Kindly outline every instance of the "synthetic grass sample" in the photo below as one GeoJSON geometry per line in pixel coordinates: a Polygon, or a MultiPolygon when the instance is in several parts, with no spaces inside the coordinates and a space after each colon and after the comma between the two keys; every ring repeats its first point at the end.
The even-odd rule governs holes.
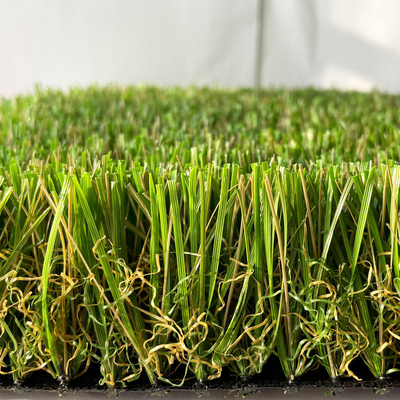
{"type": "Polygon", "coordinates": [[[215,91],[204,89],[94,89],[76,90],[67,95],[48,91],[15,100],[3,100],[0,124],[3,142],[10,145],[8,152],[3,145],[3,166],[0,170],[0,348],[1,374],[12,374],[14,381],[24,380],[39,369],[62,381],[82,376],[93,362],[101,365],[102,383],[112,387],[146,376],[152,385],[159,380],[178,386],[190,378],[200,380],[217,379],[225,368],[242,377],[268,370],[268,358],[278,355],[284,374],[293,381],[315,366],[325,370],[327,377],[358,376],[352,360],[361,358],[375,377],[385,377],[398,370],[400,277],[398,211],[400,167],[385,154],[397,159],[397,97],[378,94],[302,91],[293,92],[215,91]],[[270,142],[262,142],[269,134],[274,114],[284,129],[270,142]],[[301,148],[304,129],[314,129],[320,141],[301,148]],[[313,128],[304,116],[313,108],[321,111],[313,128]],[[348,157],[370,159],[374,162],[344,162],[348,157]],[[330,128],[344,126],[341,134],[331,136],[330,128]],[[370,102],[374,102],[369,114],[359,114],[370,102]],[[365,147],[358,153],[355,138],[365,147]],[[137,128],[127,131],[134,118],[137,128]],[[232,135],[242,126],[241,137],[232,135]],[[377,131],[382,135],[372,142],[377,131]],[[54,128],[57,132],[45,137],[54,128]]]}
{"type": "Polygon", "coordinates": [[[101,363],[105,382],[111,386],[147,374],[151,382],[167,379],[178,365],[183,364],[201,379],[217,378],[225,366],[244,376],[259,372],[272,353],[277,353],[287,378],[294,379],[319,362],[331,377],[352,374],[350,361],[361,356],[375,376],[383,376],[395,370],[398,347],[398,223],[397,219],[399,168],[393,165],[377,169],[367,164],[350,165],[346,171],[336,166],[306,171],[294,166],[289,170],[269,163],[254,164],[252,174],[243,174],[238,165],[183,171],[149,170],[138,165],[131,170],[106,158],[97,170],[86,171],[78,166],[69,170],[54,159],[40,171],[40,163],[4,177],[2,184],[2,278],[0,285],[2,300],[2,372],[11,372],[15,380],[23,379],[37,368],[47,369],[54,377],[66,375],[72,378],[83,372],[92,359],[101,363]]]}

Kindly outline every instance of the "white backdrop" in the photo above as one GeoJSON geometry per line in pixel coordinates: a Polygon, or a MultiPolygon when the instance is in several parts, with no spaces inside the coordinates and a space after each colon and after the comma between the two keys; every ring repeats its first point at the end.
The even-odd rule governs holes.
{"type": "Polygon", "coordinates": [[[9,96],[32,89],[35,83],[60,87],[98,83],[186,85],[256,86],[259,82],[263,86],[314,86],[366,90],[373,88],[396,92],[400,91],[400,0],[122,0],[0,0],[0,95],[9,96]]]}
{"type": "Polygon", "coordinates": [[[262,85],[283,85],[287,86],[312,85],[327,87],[333,86],[348,89],[368,90],[372,88],[396,92],[400,92],[400,0],[267,0],[264,12],[264,32],[262,66],[262,85]]]}

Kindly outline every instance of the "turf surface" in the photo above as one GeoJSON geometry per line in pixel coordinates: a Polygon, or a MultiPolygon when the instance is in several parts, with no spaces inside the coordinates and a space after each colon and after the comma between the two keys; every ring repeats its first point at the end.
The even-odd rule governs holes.
{"type": "Polygon", "coordinates": [[[251,376],[263,370],[268,375],[268,358],[277,355],[286,378],[293,381],[317,366],[329,377],[349,376],[358,379],[351,362],[361,359],[375,377],[385,377],[397,371],[400,347],[399,194],[399,96],[376,93],[349,93],[312,90],[276,91],[117,87],[92,87],[64,92],[38,89],[33,95],[1,100],[0,109],[0,374],[11,374],[15,381],[27,380],[37,370],[47,371],[52,378],[73,379],[83,375],[93,362],[101,365],[102,383],[111,387],[146,376],[151,384],[159,380],[178,386],[189,379],[214,380],[227,368],[239,376],[251,376]]]}

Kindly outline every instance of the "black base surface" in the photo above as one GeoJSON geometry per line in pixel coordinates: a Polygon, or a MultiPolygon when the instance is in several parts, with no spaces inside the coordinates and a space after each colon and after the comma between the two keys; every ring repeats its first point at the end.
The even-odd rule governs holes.
{"type": "Polygon", "coordinates": [[[109,396],[121,395],[125,393],[148,395],[165,395],[172,391],[175,395],[180,392],[200,395],[212,395],[218,392],[229,393],[241,396],[258,393],[265,388],[280,389],[282,393],[295,393],[313,389],[323,389],[324,393],[339,394],[349,388],[371,389],[373,393],[384,394],[399,388],[400,395],[400,373],[393,374],[390,378],[380,379],[375,379],[361,360],[355,360],[352,365],[352,369],[362,381],[358,381],[353,378],[342,378],[334,382],[328,378],[326,373],[322,368],[308,372],[293,382],[289,384],[281,369],[279,361],[276,357],[271,357],[261,373],[248,378],[242,378],[225,370],[220,378],[202,383],[197,382],[194,377],[187,380],[183,386],[175,388],[161,381],[156,385],[150,385],[144,373],[140,379],[128,384],[126,388],[118,387],[113,390],[108,389],[106,385],[101,386],[97,383],[101,377],[98,365],[93,364],[86,373],[79,378],[64,385],[57,380],[53,380],[48,373],[41,371],[33,373],[28,380],[22,383],[14,383],[9,375],[0,376],[0,392],[5,393],[21,394],[21,398],[39,398],[34,394],[49,392],[67,395],[80,394],[86,398],[89,393],[102,393],[109,396]]]}

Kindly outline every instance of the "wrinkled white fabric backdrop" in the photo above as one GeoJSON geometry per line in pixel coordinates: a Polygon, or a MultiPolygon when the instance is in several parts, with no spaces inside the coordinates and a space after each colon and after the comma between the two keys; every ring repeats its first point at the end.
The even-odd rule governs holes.
{"type": "Polygon", "coordinates": [[[261,86],[312,86],[365,90],[374,88],[400,93],[400,0],[122,0],[0,0],[0,95],[8,96],[31,90],[35,83],[65,88],[70,86],[97,83],[180,85],[261,86]]]}

